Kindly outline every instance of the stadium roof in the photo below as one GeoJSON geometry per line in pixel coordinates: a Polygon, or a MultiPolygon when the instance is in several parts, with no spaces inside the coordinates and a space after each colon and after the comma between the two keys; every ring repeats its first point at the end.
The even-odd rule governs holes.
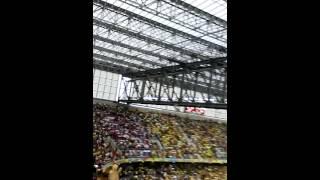
{"type": "Polygon", "coordinates": [[[226,42],[227,38],[227,27],[226,23],[227,15],[226,1],[222,0],[132,0],[93,0],[93,29],[94,45],[93,56],[95,61],[102,61],[126,68],[132,71],[152,69],[167,66],[178,65],[180,62],[187,63],[204,60],[217,57],[225,57],[227,48],[226,42]]]}
{"type": "MultiPolygon", "coordinates": [[[[150,74],[156,76],[162,73],[173,74],[187,67],[189,71],[196,70],[214,68],[215,77],[210,76],[210,72],[201,71],[201,78],[197,79],[197,85],[207,88],[213,88],[207,85],[207,79],[215,79],[219,83],[225,80],[226,73],[227,51],[227,0],[93,0],[93,63],[95,68],[106,70],[124,75],[128,77],[136,77],[150,74]]],[[[221,86],[216,88],[216,92],[227,90],[221,86]]],[[[185,80],[193,85],[194,80],[185,80]]]]}

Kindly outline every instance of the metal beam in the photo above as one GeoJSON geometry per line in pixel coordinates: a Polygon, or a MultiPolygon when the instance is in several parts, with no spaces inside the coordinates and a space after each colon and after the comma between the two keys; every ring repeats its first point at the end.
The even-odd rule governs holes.
{"type": "Polygon", "coordinates": [[[124,53],[118,52],[120,51],[115,51],[108,49],[98,46],[93,45],[93,49],[94,49],[105,52],[110,53],[121,56],[131,59],[132,59],[143,62],[143,63],[150,64],[150,65],[163,67],[165,65],[158,63],[157,63],[153,61],[148,60],[140,58],[136,56],[132,56],[124,53]]]}
{"type": "Polygon", "coordinates": [[[112,30],[128,36],[134,37],[138,39],[158,46],[163,48],[172,50],[189,56],[192,58],[198,58],[204,60],[206,60],[210,58],[209,56],[204,56],[199,54],[195,52],[190,51],[179,47],[177,47],[171,44],[165,43],[161,41],[156,40],[152,38],[142,35],[139,33],[133,32],[127,29],[122,28],[106,22],[101,22],[103,21],[96,19],[98,18],[94,18],[93,21],[94,24],[101,27],[108,29],[112,29],[112,30]]]}
{"type": "Polygon", "coordinates": [[[99,54],[93,53],[93,57],[94,57],[104,60],[111,61],[122,64],[126,65],[130,67],[135,67],[139,69],[151,69],[143,66],[142,66],[132,63],[125,61],[120,59],[114,58],[107,56],[99,54]]]}
{"type": "Polygon", "coordinates": [[[189,63],[173,66],[169,66],[156,69],[141,71],[135,73],[131,73],[129,72],[122,75],[124,76],[134,78],[136,79],[141,78],[145,78],[146,76],[151,77],[161,77],[165,73],[168,75],[173,75],[180,74],[186,72],[186,68],[190,72],[219,68],[223,68],[227,66],[226,61],[227,57],[220,57],[218,58],[212,58],[208,60],[200,61],[189,63]]]}
{"type": "MultiPolygon", "coordinates": [[[[182,72],[185,70],[182,68],[188,69],[188,67],[192,69],[193,67],[193,71],[204,71],[213,67],[211,66],[201,66],[202,64],[206,64],[203,62],[209,62],[209,64],[211,60],[207,61],[200,61],[188,64],[183,63],[178,66],[174,66],[164,67],[163,69],[159,68],[157,69],[153,69],[149,71],[141,71],[138,73],[137,74],[141,76],[141,73],[145,74],[145,76],[147,76],[151,77],[151,75],[158,76],[162,77],[161,76],[161,72],[166,72],[170,75],[171,74],[177,74],[182,72]]],[[[118,59],[107,57],[106,56],[98,55],[98,58],[104,58],[105,60],[114,61],[120,63],[124,62],[125,65],[131,66],[133,63],[131,63],[118,59]]],[[[124,75],[125,76],[135,78],[129,75],[133,72],[131,71],[127,71],[123,73],[124,75]]],[[[208,79],[210,77],[203,77],[204,79],[208,79]]],[[[225,67],[225,64],[223,64],[222,67],[225,67]]],[[[137,65],[133,65],[134,68],[137,65]]],[[[224,75],[222,74],[216,74],[219,75],[224,75]]],[[[125,55],[130,56],[130,55],[125,54],[125,55]]],[[[148,60],[142,59],[146,61],[148,60]]]]}
{"type": "MultiPolygon", "coordinates": [[[[172,58],[155,53],[138,48],[132,46],[116,41],[102,37],[97,35],[93,35],[93,37],[96,41],[97,40],[105,42],[118,46],[128,49],[143,53],[144,54],[160,58],[161,59],[165,59],[165,60],[173,62],[178,63],[181,65],[186,64],[181,62],[180,62],[172,58]]],[[[161,65],[162,67],[165,65],[161,65]]],[[[146,59],[143,60],[147,61],[146,59]]],[[[160,63],[156,63],[159,64],[160,66],[160,63]]],[[[204,68],[203,70],[205,70],[204,68]]]]}
{"type": "Polygon", "coordinates": [[[140,100],[143,100],[145,90],[146,80],[143,80],[141,90],[140,96],[140,100]]]}
{"type": "MultiPolygon", "coordinates": [[[[196,32],[202,34],[202,36],[208,36],[215,39],[220,41],[226,43],[226,39],[218,36],[215,33],[217,32],[209,33],[204,29],[200,29],[191,24],[179,19],[175,18],[175,16],[169,16],[167,13],[163,13],[157,10],[158,9],[151,8],[147,6],[141,6],[141,2],[130,0],[118,0],[120,1],[135,8],[138,8],[143,11],[162,18],[177,24],[180,26],[181,26],[196,32]]],[[[188,13],[203,20],[208,21],[208,19],[191,12],[184,8],[183,7],[179,7],[177,4],[165,2],[168,4],[180,10],[185,11],[182,13],[188,13]]],[[[152,1],[155,3],[159,4],[166,1],[162,0],[159,0],[157,1],[152,1]]],[[[209,22],[206,24],[208,25],[211,23],[209,22]]]]}
{"type": "Polygon", "coordinates": [[[155,53],[151,51],[147,51],[136,47],[132,46],[116,41],[102,37],[97,35],[93,35],[93,39],[109,43],[115,45],[125,48],[133,50],[144,54],[152,56],[157,57],[160,59],[161,59],[176,63],[180,63],[182,62],[175,59],[176,58],[171,58],[166,56],[160,55],[162,54],[155,53]]]}
{"type": "MultiPolygon", "coordinates": [[[[225,94],[223,90],[222,91],[222,86],[219,90],[219,87],[213,87],[211,86],[209,90],[208,88],[209,84],[205,82],[199,82],[196,84],[194,84],[194,79],[186,78],[186,76],[183,80],[185,81],[182,81],[182,78],[176,77],[176,79],[175,79],[172,77],[162,76],[164,77],[158,77],[152,78],[146,77],[143,79],[140,80],[144,80],[146,79],[153,82],[162,84],[163,85],[172,85],[170,84],[166,84],[166,82],[172,81],[176,81],[176,87],[178,87],[182,89],[187,90],[193,91],[194,90],[194,86],[197,86],[196,91],[200,93],[208,93],[208,92],[216,96],[222,96],[225,94]]],[[[134,79],[131,81],[135,81],[134,79]]],[[[160,87],[161,89],[161,86],[160,87]]]]}
{"type": "MultiPolygon", "coordinates": [[[[197,86],[197,92],[203,93],[207,93],[207,91],[208,83],[202,82],[198,82],[198,84],[194,84],[194,82],[192,82],[192,79],[186,78],[184,80],[184,89],[190,90],[194,90],[193,86],[197,86]]],[[[217,94],[222,95],[223,93],[224,92],[216,87],[211,87],[210,90],[210,92],[215,92],[215,94],[217,94]]],[[[180,85],[181,87],[180,83],[182,82],[182,79],[178,78],[180,79],[177,78],[177,82],[180,84],[176,86],[181,88],[180,85]]]]}
{"type": "Polygon", "coordinates": [[[129,71],[133,72],[137,71],[135,69],[129,68],[122,66],[110,63],[103,61],[103,62],[100,60],[96,60],[98,59],[93,58],[93,68],[105,71],[114,72],[112,73],[122,74],[129,71]]]}
{"type": "Polygon", "coordinates": [[[227,109],[227,104],[217,103],[212,103],[204,102],[206,103],[192,102],[187,102],[169,101],[149,101],[143,100],[145,101],[137,100],[119,100],[119,102],[131,103],[148,104],[162,105],[179,106],[196,107],[210,108],[219,109],[227,109]]]}
{"type": "MultiPolygon", "coordinates": [[[[117,73],[121,74],[125,77],[131,77],[126,75],[127,73],[130,74],[135,74],[135,73],[139,74],[140,71],[134,70],[136,69],[129,68],[111,63],[106,61],[104,61],[98,60],[99,64],[97,64],[101,67],[105,67],[103,68],[110,71],[114,68],[117,73]],[[122,67],[122,69],[118,69],[121,67],[122,67]]],[[[186,77],[185,76],[183,81],[182,78],[178,77],[177,77],[175,78],[178,80],[176,80],[179,85],[176,86],[179,87],[182,85],[180,84],[184,84],[185,86],[192,87],[194,86],[193,81],[192,79],[186,77]]],[[[207,86],[210,86],[210,83],[202,82],[198,82],[199,90],[198,92],[206,93],[205,88],[208,92],[207,86]]],[[[162,78],[166,78],[173,79],[169,77],[158,76],[154,76],[154,77],[148,75],[144,75],[146,76],[139,78],[142,79],[151,78],[155,83],[156,81],[157,77],[162,78]]],[[[101,56],[106,60],[112,61],[112,59],[107,59],[110,57],[106,57],[104,56],[100,55],[96,58],[101,58],[101,56]]],[[[221,90],[218,90],[216,86],[215,88],[214,86],[214,90],[219,92],[219,94],[221,90]]],[[[131,67],[134,67],[129,65],[132,64],[127,62],[126,62],[125,65],[127,65],[131,67]]],[[[113,59],[114,61],[120,63],[121,65],[121,62],[119,62],[119,59],[114,60],[114,57],[113,59]]],[[[220,83],[222,81],[218,80],[215,80],[215,81],[220,83]]],[[[210,93],[213,89],[213,88],[209,88],[210,93]]],[[[152,72],[153,70],[154,69],[149,70],[152,72]]],[[[96,62],[97,61],[94,61],[94,65],[96,62]]],[[[188,89],[191,90],[193,89],[188,89]]]]}
{"type": "Polygon", "coordinates": [[[183,7],[188,10],[195,13],[201,15],[199,16],[204,16],[208,18],[209,18],[209,20],[216,24],[221,26],[225,28],[227,28],[227,21],[224,20],[211,14],[200,9],[189,4],[184,2],[185,1],[179,0],[169,0],[172,2],[183,7]]]}
{"type": "Polygon", "coordinates": [[[130,18],[134,18],[140,21],[142,21],[149,24],[150,25],[158,28],[164,30],[173,34],[179,35],[181,37],[189,39],[191,41],[199,43],[207,46],[217,50],[217,51],[225,53],[227,52],[227,49],[224,47],[203,39],[182,31],[178,30],[166,25],[160,23],[153,20],[147,18],[143,16],[136,14],[104,1],[100,0],[93,0],[93,2],[104,7],[104,8],[111,9],[113,10],[124,14],[130,18]]]}
{"type": "Polygon", "coordinates": [[[209,103],[211,98],[210,90],[212,85],[212,81],[213,73],[214,73],[212,69],[210,72],[209,82],[208,87],[208,93],[207,91],[208,98],[209,103]]]}
{"type": "MultiPolygon", "coordinates": [[[[165,56],[162,55],[157,53],[153,53],[152,51],[148,51],[138,48],[132,46],[116,41],[102,37],[97,35],[93,35],[93,39],[105,42],[118,46],[128,49],[143,53],[144,54],[152,56],[157,57],[160,59],[163,59],[168,61],[177,63],[181,65],[182,64],[186,64],[181,62],[180,62],[172,58],[165,56]]],[[[208,79],[208,76],[207,78],[204,79],[208,79]]]]}
{"type": "MultiPolygon", "coordinates": [[[[94,58],[93,59],[93,66],[94,68],[106,71],[108,71],[120,74],[124,74],[127,72],[138,72],[137,70],[130,68],[118,65],[104,61],[98,60],[94,58]]],[[[197,88],[197,92],[202,93],[209,93],[213,95],[224,95],[224,93],[223,91],[216,88],[212,88],[211,86],[210,88],[206,87],[210,84],[203,82],[198,82],[198,84],[196,84],[197,88]]],[[[193,90],[193,86],[195,86],[196,85],[191,82],[192,80],[188,78],[185,78],[182,80],[177,77],[176,78],[177,85],[175,86],[182,88],[186,90],[193,90]]],[[[160,83],[157,81],[157,79],[163,79],[164,77],[163,77],[161,78],[151,78],[151,81],[160,83]]],[[[161,84],[162,81],[160,81],[161,84]]],[[[165,77],[167,78],[169,77],[165,77]]]]}

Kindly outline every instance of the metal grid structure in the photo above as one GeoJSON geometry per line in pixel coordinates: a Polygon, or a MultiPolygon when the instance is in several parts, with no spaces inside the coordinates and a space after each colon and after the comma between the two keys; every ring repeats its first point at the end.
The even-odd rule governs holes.
{"type": "Polygon", "coordinates": [[[118,89],[120,82],[119,83],[120,77],[121,76],[115,73],[104,71],[102,71],[98,69],[93,69],[93,75],[94,73],[93,82],[93,96],[94,98],[105,99],[111,101],[117,101],[117,97],[118,89]]]}
{"type": "Polygon", "coordinates": [[[189,106],[197,106],[221,109],[225,109],[227,102],[226,90],[227,84],[227,18],[226,13],[227,9],[226,0],[183,0],[93,0],[93,62],[94,68],[115,73],[122,74],[122,83],[124,91],[120,96],[119,102],[133,103],[189,106]]]}

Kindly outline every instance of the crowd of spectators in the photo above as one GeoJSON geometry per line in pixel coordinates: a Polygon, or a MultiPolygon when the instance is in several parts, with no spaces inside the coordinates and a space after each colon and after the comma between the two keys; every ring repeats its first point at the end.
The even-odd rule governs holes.
{"type": "Polygon", "coordinates": [[[227,180],[227,170],[226,166],[221,166],[204,164],[170,164],[166,163],[160,164],[153,164],[149,163],[149,164],[142,163],[140,164],[128,164],[123,166],[123,169],[120,175],[121,180],[227,180]]]}
{"type": "Polygon", "coordinates": [[[111,106],[100,104],[95,104],[93,112],[94,127],[93,136],[94,145],[93,146],[95,165],[100,168],[105,164],[119,159],[134,158],[145,158],[149,157],[158,158],[173,158],[196,159],[209,159],[226,158],[227,144],[227,134],[226,125],[211,121],[201,121],[185,119],[174,116],[148,112],[147,113],[128,109],[124,106],[111,106]]]}

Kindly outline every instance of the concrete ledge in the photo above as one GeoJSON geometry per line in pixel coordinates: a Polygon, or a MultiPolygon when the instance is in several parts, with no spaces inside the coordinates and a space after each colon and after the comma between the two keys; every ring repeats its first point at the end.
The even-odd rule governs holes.
{"type": "MultiPolygon", "coordinates": [[[[227,160],[208,159],[184,159],[166,158],[129,158],[128,159],[124,159],[115,161],[118,165],[123,164],[133,163],[144,162],[156,162],[177,163],[199,163],[216,164],[220,164],[225,165],[227,164],[227,160]]],[[[110,162],[103,167],[103,169],[106,169],[111,166],[114,163],[110,162]]]]}
{"type": "MultiPolygon", "coordinates": [[[[220,123],[224,123],[227,124],[227,120],[223,120],[212,118],[214,117],[202,116],[200,115],[187,113],[174,111],[162,109],[159,109],[144,107],[136,105],[130,105],[129,108],[134,110],[136,109],[143,112],[151,112],[158,113],[175,115],[183,118],[187,118],[193,120],[203,120],[212,121],[220,123]]],[[[93,99],[93,104],[98,103],[107,104],[111,106],[114,106],[118,104],[119,103],[115,101],[111,101],[100,99],[93,99]]]]}

